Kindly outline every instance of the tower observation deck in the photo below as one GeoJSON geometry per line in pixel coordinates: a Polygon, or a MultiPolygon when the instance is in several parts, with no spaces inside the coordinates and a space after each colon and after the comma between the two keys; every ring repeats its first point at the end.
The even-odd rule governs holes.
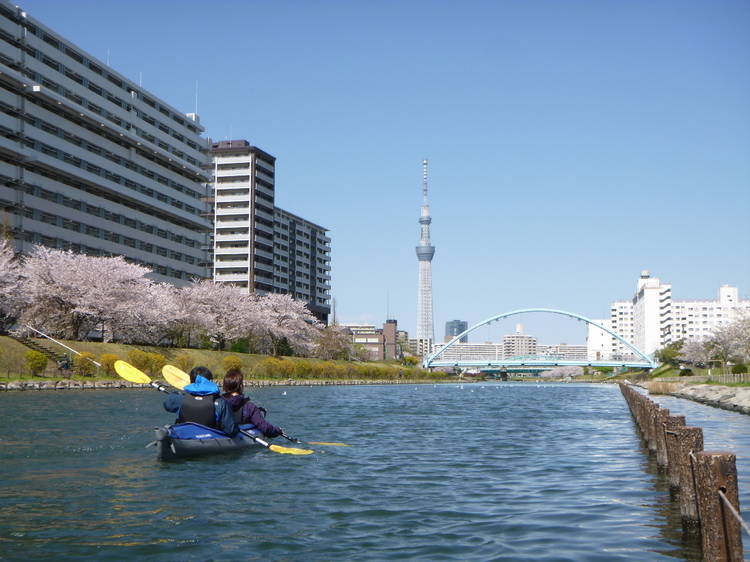
{"type": "Polygon", "coordinates": [[[430,230],[431,218],[429,213],[428,192],[428,160],[423,160],[423,203],[419,220],[421,232],[419,245],[415,248],[419,263],[419,278],[417,306],[417,326],[416,337],[418,354],[423,355],[430,353],[434,337],[433,310],[431,261],[435,252],[435,248],[430,242],[430,230]]]}

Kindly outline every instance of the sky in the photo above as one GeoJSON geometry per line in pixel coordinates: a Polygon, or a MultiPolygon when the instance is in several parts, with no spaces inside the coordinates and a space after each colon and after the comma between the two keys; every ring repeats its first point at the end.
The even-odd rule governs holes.
{"type": "MultiPolygon", "coordinates": [[[[501,1],[301,0],[290,1],[190,0],[18,0],[19,5],[38,20],[183,112],[198,111],[207,136],[215,140],[244,139],[277,157],[276,205],[329,229],[332,240],[332,292],[338,322],[381,324],[389,315],[414,336],[416,324],[418,220],[422,198],[422,159],[429,159],[431,224],[435,338],[442,342],[446,320],[461,319],[472,325],[500,313],[527,308],[555,308],[597,319],[608,317],[611,301],[632,298],[641,269],[671,285],[674,300],[715,299],[722,283],[739,287],[741,298],[750,299],[750,2],[743,0],[505,0],[501,1]]],[[[543,343],[585,343],[585,323],[546,314],[525,314],[474,332],[469,341],[496,341],[520,323],[543,343]]]]}

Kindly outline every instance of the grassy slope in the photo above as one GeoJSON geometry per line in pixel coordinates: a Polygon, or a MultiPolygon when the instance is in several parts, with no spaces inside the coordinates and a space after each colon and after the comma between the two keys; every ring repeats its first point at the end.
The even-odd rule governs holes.
{"type": "MultiPolygon", "coordinates": [[[[204,365],[217,374],[223,373],[222,360],[229,355],[237,356],[243,361],[242,370],[248,376],[252,376],[254,366],[270,356],[198,349],[190,349],[137,346],[113,343],[86,342],[59,340],[76,351],[93,353],[97,359],[103,354],[113,354],[127,361],[129,352],[134,349],[161,354],[167,359],[167,363],[173,363],[177,354],[188,353],[193,361],[193,366],[204,365]]],[[[30,349],[7,336],[0,336],[0,378],[18,380],[31,380],[26,371],[24,355],[30,349]]],[[[49,361],[41,380],[57,379],[62,378],[54,362],[49,361]]],[[[41,339],[37,341],[52,350],[66,353],[65,349],[48,340],[41,339]]],[[[300,361],[321,362],[315,359],[302,359],[291,357],[286,359],[295,362],[300,361]]],[[[375,365],[399,365],[399,363],[391,361],[371,363],[375,365]]],[[[94,378],[109,379],[117,377],[100,375],[94,378]]],[[[348,364],[344,360],[333,363],[348,364]]]]}

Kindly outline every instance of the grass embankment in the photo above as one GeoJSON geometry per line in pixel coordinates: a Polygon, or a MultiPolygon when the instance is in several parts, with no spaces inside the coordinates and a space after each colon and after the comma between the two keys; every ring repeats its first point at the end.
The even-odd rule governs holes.
{"type": "MultiPolygon", "coordinates": [[[[225,372],[225,360],[229,355],[239,358],[246,380],[338,380],[342,381],[353,380],[383,381],[387,380],[426,381],[454,380],[442,373],[433,373],[419,368],[404,366],[397,362],[375,362],[325,361],[317,359],[290,357],[279,358],[262,355],[200,349],[169,348],[148,346],[134,346],[114,343],[84,342],[59,340],[80,353],[91,353],[96,361],[104,354],[115,355],[119,358],[128,361],[134,349],[163,356],[166,363],[177,364],[186,369],[200,365],[206,366],[220,378],[225,372]]],[[[50,360],[43,372],[37,377],[31,376],[26,365],[25,355],[30,349],[8,336],[0,336],[0,377],[10,380],[45,380],[71,378],[75,380],[110,380],[118,378],[115,374],[99,367],[91,376],[63,376],[54,362],[50,360]]],[[[39,343],[56,352],[65,352],[65,349],[47,340],[39,339],[39,343]]],[[[159,378],[158,368],[147,373],[159,378]]]]}

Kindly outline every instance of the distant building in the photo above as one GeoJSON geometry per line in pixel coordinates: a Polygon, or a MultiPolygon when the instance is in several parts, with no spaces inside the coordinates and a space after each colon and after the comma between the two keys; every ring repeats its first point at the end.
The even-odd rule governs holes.
{"type": "MultiPolygon", "coordinates": [[[[505,358],[504,351],[504,344],[487,342],[485,343],[463,343],[457,342],[446,349],[444,353],[439,358],[440,361],[470,361],[474,360],[493,361],[498,361],[505,358]]],[[[433,345],[433,354],[446,347],[447,343],[433,345]]]]}
{"type": "Polygon", "coordinates": [[[563,360],[578,361],[587,361],[587,346],[561,343],[562,344],[550,345],[537,345],[537,354],[541,356],[552,357],[563,360]]]}
{"type": "Polygon", "coordinates": [[[243,140],[213,142],[214,196],[213,277],[216,282],[230,283],[256,293],[285,293],[305,302],[309,310],[322,322],[326,322],[330,311],[330,239],[327,235],[327,229],[296,215],[275,206],[275,157],[243,140]]]}
{"type": "Polygon", "coordinates": [[[405,336],[408,341],[408,335],[404,332],[399,332],[397,328],[397,321],[394,319],[389,319],[384,323],[382,328],[377,328],[373,325],[353,324],[342,324],[341,326],[350,332],[352,339],[352,343],[361,347],[367,351],[368,359],[375,361],[398,359],[402,357],[400,342],[403,342],[405,336]]]}
{"type": "Polygon", "coordinates": [[[516,324],[516,333],[511,335],[503,335],[503,344],[504,358],[510,358],[524,356],[533,356],[537,354],[537,338],[529,335],[523,334],[523,329],[522,324],[516,324]]]}
{"type": "MultiPolygon", "coordinates": [[[[611,318],[607,321],[597,321],[613,331],[645,353],[649,355],[671,343],[680,340],[699,340],[709,337],[714,330],[733,321],[741,312],[750,310],[750,300],[740,300],[738,288],[723,284],[719,289],[718,300],[703,300],[677,301],[672,299],[672,285],[663,283],[657,278],[651,277],[648,271],[643,271],[638,281],[635,293],[631,301],[615,301],[611,307],[611,318]]],[[[596,327],[589,324],[587,342],[587,354],[590,359],[597,357],[632,355],[632,351],[615,338],[596,327]]]]}
{"type": "MultiPolygon", "coordinates": [[[[445,323],[445,341],[446,343],[455,337],[462,333],[468,329],[468,324],[466,321],[458,320],[452,320],[445,323]]],[[[465,335],[460,338],[459,343],[468,343],[468,335],[465,335]]]]}

